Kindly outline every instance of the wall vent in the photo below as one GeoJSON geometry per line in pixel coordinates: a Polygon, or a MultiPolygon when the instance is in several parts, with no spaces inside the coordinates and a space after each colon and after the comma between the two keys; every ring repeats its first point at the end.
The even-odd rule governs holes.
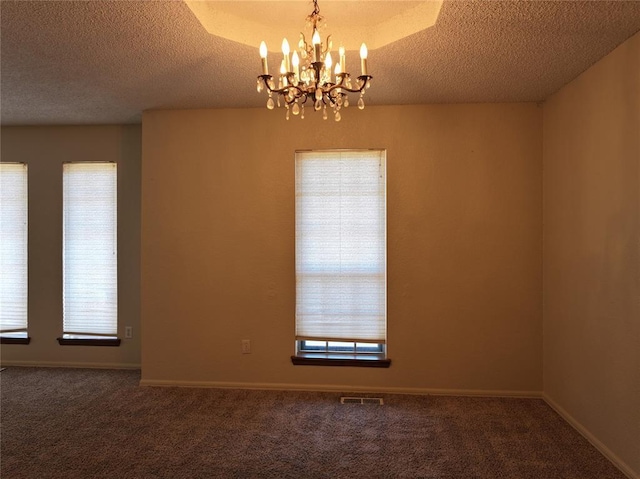
{"type": "Polygon", "coordinates": [[[341,397],[340,400],[341,404],[370,404],[383,405],[384,403],[383,398],[355,397],[341,397]]]}

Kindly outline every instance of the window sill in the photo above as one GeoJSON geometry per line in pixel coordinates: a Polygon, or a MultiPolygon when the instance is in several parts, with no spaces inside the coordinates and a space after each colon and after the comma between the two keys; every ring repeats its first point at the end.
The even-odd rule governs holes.
{"type": "Polygon", "coordinates": [[[120,338],[65,338],[61,337],[57,339],[60,345],[83,346],[105,346],[116,347],[120,346],[121,341],[120,338]]]}
{"type": "Polygon", "coordinates": [[[28,345],[30,342],[30,337],[6,337],[0,336],[0,344],[17,344],[28,345]]]}
{"type": "Polygon", "coordinates": [[[329,353],[300,353],[291,357],[292,365],[322,366],[359,367],[389,368],[391,364],[391,360],[377,355],[329,353]]]}

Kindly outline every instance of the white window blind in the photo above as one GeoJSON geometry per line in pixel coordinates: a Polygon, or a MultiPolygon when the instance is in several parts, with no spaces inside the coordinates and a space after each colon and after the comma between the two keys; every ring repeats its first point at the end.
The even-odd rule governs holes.
{"type": "Polygon", "coordinates": [[[63,333],[69,335],[96,335],[115,336],[117,332],[117,166],[113,163],[65,163],[63,170],[63,333]]]}
{"type": "Polygon", "coordinates": [[[386,343],[386,177],[385,151],[313,151],[296,153],[296,339],[314,339],[356,341],[386,343]]]}
{"type": "Polygon", "coordinates": [[[27,165],[14,163],[0,163],[0,329],[2,333],[15,333],[27,331],[27,317],[28,285],[27,281],[28,251],[28,200],[27,165]]]}

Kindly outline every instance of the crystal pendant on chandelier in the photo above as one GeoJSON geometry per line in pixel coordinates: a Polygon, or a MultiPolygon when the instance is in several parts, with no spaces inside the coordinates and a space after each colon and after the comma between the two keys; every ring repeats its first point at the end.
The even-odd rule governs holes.
{"type": "Polygon", "coordinates": [[[301,33],[297,46],[298,50],[291,54],[289,43],[285,37],[282,43],[283,58],[280,64],[279,75],[276,80],[269,74],[267,57],[268,51],[265,42],[261,43],[259,51],[262,63],[262,74],[258,76],[257,91],[260,92],[266,89],[269,96],[266,107],[271,110],[284,104],[287,120],[290,113],[304,119],[304,107],[307,100],[311,101],[315,111],[323,110],[323,119],[327,118],[327,106],[333,110],[335,122],[341,120],[340,109],[349,107],[348,93],[361,93],[357,104],[359,109],[364,109],[363,95],[366,88],[369,88],[372,77],[368,73],[367,65],[368,51],[364,42],[360,48],[361,68],[361,75],[356,78],[354,83],[346,68],[346,58],[345,49],[341,46],[338,50],[334,68],[331,52],[333,45],[330,34],[323,43],[318,30],[324,25],[324,18],[320,14],[317,0],[313,0],[314,11],[306,18],[307,25],[311,30],[311,43],[307,43],[307,37],[301,33]],[[272,99],[272,94],[276,95],[277,103],[272,99]]]}

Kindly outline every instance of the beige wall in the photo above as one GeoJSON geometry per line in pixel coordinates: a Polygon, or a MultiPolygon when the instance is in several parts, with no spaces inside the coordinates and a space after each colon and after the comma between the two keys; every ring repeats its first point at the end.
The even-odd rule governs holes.
{"type": "Polygon", "coordinates": [[[141,131],[139,126],[102,126],[98,127],[2,127],[1,145],[2,161],[28,163],[29,213],[29,298],[28,304],[30,345],[2,345],[1,354],[2,364],[79,365],[128,367],[140,365],[140,193],[141,131]],[[119,210],[118,214],[119,284],[119,336],[123,337],[125,324],[134,327],[134,339],[123,340],[120,347],[60,346],[56,340],[62,332],[62,163],[69,161],[114,161],[118,163],[118,192],[119,210]]]}
{"type": "Polygon", "coordinates": [[[595,442],[608,449],[613,459],[623,463],[623,469],[640,477],[640,211],[640,33],[625,43],[551,98],[544,107],[544,391],[546,396],[595,442]]]}
{"type": "Polygon", "coordinates": [[[308,111],[306,119],[285,121],[283,109],[152,111],[143,116],[142,220],[142,258],[143,384],[169,383],[423,391],[436,389],[536,394],[542,390],[541,247],[541,109],[532,104],[383,107],[346,110],[339,124],[308,111]],[[294,256],[294,153],[295,149],[386,148],[388,165],[388,337],[391,369],[292,366],[295,295],[294,256]],[[252,355],[240,355],[240,339],[252,340],[252,355]]]}

